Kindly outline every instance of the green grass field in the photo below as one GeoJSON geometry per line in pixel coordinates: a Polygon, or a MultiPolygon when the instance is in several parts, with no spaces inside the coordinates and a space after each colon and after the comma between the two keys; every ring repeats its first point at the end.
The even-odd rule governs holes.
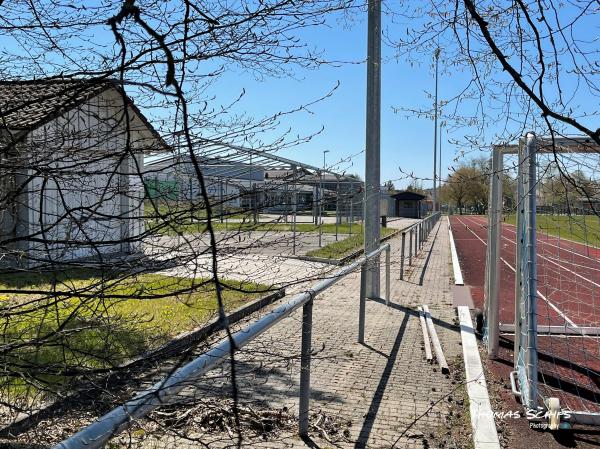
{"type": "MultiPolygon", "coordinates": [[[[361,248],[364,244],[364,235],[362,233],[353,234],[353,235],[337,242],[334,242],[323,247],[309,252],[306,254],[307,256],[332,259],[339,259],[361,248]]],[[[381,228],[381,234],[383,238],[397,230],[396,229],[390,228],[381,228]]]]}
{"type": "MultiPolygon", "coordinates": [[[[562,215],[556,215],[536,214],[537,230],[547,234],[595,246],[600,246],[600,218],[594,215],[574,215],[570,216],[562,215]]],[[[516,224],[516,215],[512,214],[505,217],[505,223],[516,224]]]]}
{"type": "MultiPolygon", "coordinates": [[[[164,343],[181,332],[193,329],[216,316],[217,304],[214,285],[210,282],[152,274],[147,274],[114,280],[103,279],[90,270],[60,275],[55,283],[50,281],[50,276],[39,274],[0,274],[0,290],[11,290],[19,293],[0,293],[0,316],[4,322],[3,345],[3,372],[0,376],[0,389],[13,395],[31,395],[52,385],[52,390],[62,390],[82,371],[110,368],[164,343]]],[[[255,284],[226,281],[223,285],[223,299],[226,310],[230,310],[266,293],[267,287],[255,284]]]]}
{"type": "MultiPolygon", "coordinates": [[[[237,231],[286,232],[292,232],[294,226],[290,223],[261,223],[255,224],[250,221],[242,222],[233,222],[227,223],[216,220],[212,222],[213,231],[237,231]]],[[[158,233],[174,236],[179,233],[183,234],[204,233],[207,229],[205,222],[192,223],[182,224],[172,223],[172,226],[161,226],[153,225],[158,233]]],[[[296,232],[304,232],[319,233],[319,227],[311,223],[296,223],[296,232]]],[[[350,224],[339,224],[337,230],[339,235],[350,235],[350,224]]],[[[336,224],[322,224],[322,233],[335,234],[336,230],[336,224]]],[[[356,223],[352,225],[352,234],[359,234],[363,232],[361,224],[356,223]]]]}

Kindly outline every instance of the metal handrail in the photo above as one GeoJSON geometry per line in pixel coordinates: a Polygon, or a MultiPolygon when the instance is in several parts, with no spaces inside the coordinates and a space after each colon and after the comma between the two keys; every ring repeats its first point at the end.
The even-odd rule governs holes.
{"type": "MultiPolygon", "coordinates": [[[[213,348],[182,367],[166,378],[100,418],[96,421],[55,446],[54,449],[100,449],[112,438],[130,426],[134,420],[143,417],[156,408],[165,404],[168,399],[174,396],[206,373],[226,360],[230,354],[232,343],[228,338],[224,338],[213,348]]],[[[310,375],[312,308],[314,298],[319,294],[359,267],[361,267],[361,284],[360,309],[358,338],[359,342],[364,341],[365,307],[366,263],[386,250],[386,305],[390,296],[390,244],[385,244],[315,285],[310,289],[296,295],[288,302],[276,308],[271,312],[232,336],[234,350],[241,348],[250,342],[302,306],[303,311],[299,417],[299,434],[305,436],[308,432],[308,418],[310,391],[310,375]]]]}
{"type": "Polygon", "coordinates": [[[406,240],[406,233],[409,232],[409,241],[408,262],[409,266],[412,265],[413,250],[415,257],[437,222],[441,216],[441,212],[436,212],[431,215],[416,223],[402,230],[402,235],[400,265],[400,280],[404,279],[405,252],[406,240]],[[413,233],[414,235],[414,248],[413,245],[413,233]]]}

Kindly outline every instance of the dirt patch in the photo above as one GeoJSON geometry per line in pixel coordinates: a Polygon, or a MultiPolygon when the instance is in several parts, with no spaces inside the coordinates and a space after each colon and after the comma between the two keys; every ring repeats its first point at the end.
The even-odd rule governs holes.
{"type": "Polygon", "coordinates": [[[457,388],[445,398],[447,410],[444,420],[436,432],[436,438],[437,443],[434,447],[452,449],[465,448],[473,448],[472,431],[469,409],[469,401],[465,383],[464,370],[464,365],[462,356],[450,363],[451,383],[457,388]]]}
{"type": "Polygon", "coordinates": [[[488,387],[492,404],[492,408],[496,414],[496,424],[502,447],[514,449],[533,449],[596,448],[600,447],[600,428],[576,425],[573,429],[569,430],[552,431],[540,429],[531,429],[529,421],[525,418],[523,406],[516,399],[512,393],[509,377],[509,373],[512,369],[511,365],[502,359],[495,361],[488,360],[486,354],[482,352],[482,361],[487,372],[488,387]]]}

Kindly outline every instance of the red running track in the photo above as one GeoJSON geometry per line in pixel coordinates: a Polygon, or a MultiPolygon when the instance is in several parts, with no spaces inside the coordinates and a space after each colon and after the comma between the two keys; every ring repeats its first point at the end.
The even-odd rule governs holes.
{"type": "MultiPolygon", "coordinates": [[[[593,249],[588,257],[585,245],[540,234],[538,240],[537,274],[538,286],[538,325],[600,326],[600,260],[594,256],[597,250],[593,249]]],[[[487,234],[487,219],[481,216],[451,216],[451,224],[459,257],[468,284],[473,287],[473,295],[478,307],[483,307],[483,283],[487,234]]],[[[514,226],[503,224],[501,236],[500,323],[514,323],[514,274],[516,251],[516,232],[514,226]]]]}
{"type": "MultiPolygon", "coordinates": [[[[582,244],[538,233],[537,277],[538,281],[538,325],[600,326],[600,249],[589,248],[582,244]]],[[[573,409],[597,410],[600,396],[598,372],[600,372],[600,341],[597,337],[557,336],[547,337],[539,336],[540,379],[549,383],[553,388],[547,387],[546,395],[560,396],[562,402],[571,405],[573,409]],[[568,380],[557,387],[557,380],[568,380]],[[557,392],[556,388],[567,390],[567,393],[557,392]]],[[[451,216],[450,221],[465,284],[469,286],[476,307],[483,309],[483,293],[487,236],[487,218],[483,216],[451,216]]],[[[514,324],[514,310],[516,239],[515,226],[503,224],[501,236],[500,287],[499,295],[500,323],[514,324]]],[[[512,352],[509,345],[502,350],[502,356],[512,363],[512,352]]]]}

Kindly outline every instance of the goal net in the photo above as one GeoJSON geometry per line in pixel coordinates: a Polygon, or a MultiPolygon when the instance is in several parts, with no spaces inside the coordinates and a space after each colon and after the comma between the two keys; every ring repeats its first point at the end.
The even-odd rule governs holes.
{"type": "Polygon", "coordinates": [[[514,393],[520,397],[531,419],[552,416],[551,425],[558,426],[558,421],[600,425],[600,148],[585,138],[539,138],[530,133],[516,144],[495,146],[493,151],[488,220],[488,242],[485,291],[486,336],[490,357],[511,359],[514,366],[511,378],[514,393]]]}

